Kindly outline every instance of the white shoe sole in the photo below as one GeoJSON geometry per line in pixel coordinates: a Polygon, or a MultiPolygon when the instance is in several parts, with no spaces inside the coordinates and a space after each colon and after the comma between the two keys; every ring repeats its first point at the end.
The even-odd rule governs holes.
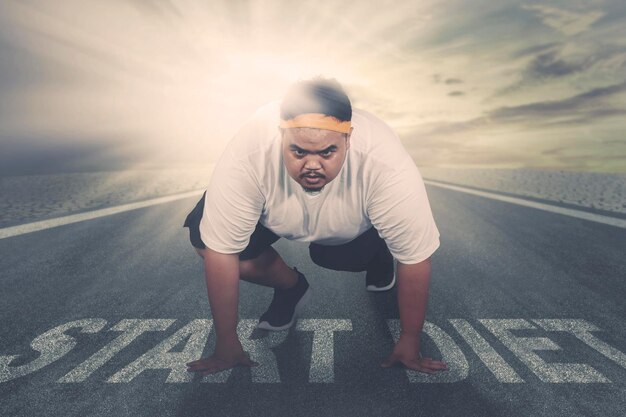
{"type": "Polygon", "coordinates": [[[366,286],[366,290],[372,292],[380,292],[390,290],[395,285],[396,279],[395,272],[392,280],[391,283],[384,287],[377,287],[374,285],[370,285],[366,286]]]}
{"type": "Polygon", "coordinates": [[[308,302],[312,296],[313,291],[310,285],[305,293],[295,306],[293,315],[292,320],[288,323],[282,326],[272,326],[268,321],[262,321],[258,323],[256,327],[260,329],[272,331],[280,331],[285,330],[291,327],[295,322],[300,311],[308,302]]]}

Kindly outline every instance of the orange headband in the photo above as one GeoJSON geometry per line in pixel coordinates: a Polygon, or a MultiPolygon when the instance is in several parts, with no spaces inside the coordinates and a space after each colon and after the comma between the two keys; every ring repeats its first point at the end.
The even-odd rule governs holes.
{"type": "Polygon", "coordinates": [[[351,128],[351,121],[340,121],[333,116],[329,116],[319,113],[308,113],[299,115],[289,120],[285,120],[281,119],[279,126],[284,129],[293,128],[299,128],[304,127],[322,129],[334,131],[342,133],[349,133],[351,128]]]}

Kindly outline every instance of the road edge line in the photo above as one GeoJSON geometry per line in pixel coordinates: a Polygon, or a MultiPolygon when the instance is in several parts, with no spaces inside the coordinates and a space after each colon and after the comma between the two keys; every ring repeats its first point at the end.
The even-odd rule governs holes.
{"type": "Polygon", "coordinates": [[[64,216],[56,218],[33,222],[20,225],[12,226],[0,229],[0,239],[3,239],[37,231],[44,230],[60,226],[88,220],[146,207],[161,204],[202,194],[206,190],[203,189],[161,197],[151,199],[117,206],[64,216]]]}
{"type": "Polygon", "coordinates": [[[626,228],[626,220],[587,212],[579,210],[568,208],[527,200],[520,198],[506,196],[490,192],[477,190],[466,188],[462,186],[443,183],[433,180],[428,180],[424,179],[424,183],[430,185],[437,187],[444,188],[456,191],[514,204],[538,209],[550,212],[568,216],[622,228],[626,228]]]}

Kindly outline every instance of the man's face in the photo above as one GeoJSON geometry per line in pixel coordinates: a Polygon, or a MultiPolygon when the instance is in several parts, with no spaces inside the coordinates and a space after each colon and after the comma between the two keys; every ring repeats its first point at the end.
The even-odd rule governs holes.
{"type": "Polygon", "coordinates": [[[290,176],[303,187],[304,191],[309,192],[319,191],[339,174],[349,147],[349,141],[352,130],[347,134],[323,129],[309,128],[292,128],[288,129],[281,129],[283,155],[286,168],[290,176]]]}

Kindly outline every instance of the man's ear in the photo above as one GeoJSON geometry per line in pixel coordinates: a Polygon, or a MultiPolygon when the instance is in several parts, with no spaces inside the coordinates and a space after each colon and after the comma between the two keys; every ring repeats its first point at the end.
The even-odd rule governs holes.
{"type": "Polygon", "coordinates": [[[351,126],[349,133],[346,134],[346,150],[349,149],[350,145],[350,139],[354,128],[352,127],[351,126]]]}

